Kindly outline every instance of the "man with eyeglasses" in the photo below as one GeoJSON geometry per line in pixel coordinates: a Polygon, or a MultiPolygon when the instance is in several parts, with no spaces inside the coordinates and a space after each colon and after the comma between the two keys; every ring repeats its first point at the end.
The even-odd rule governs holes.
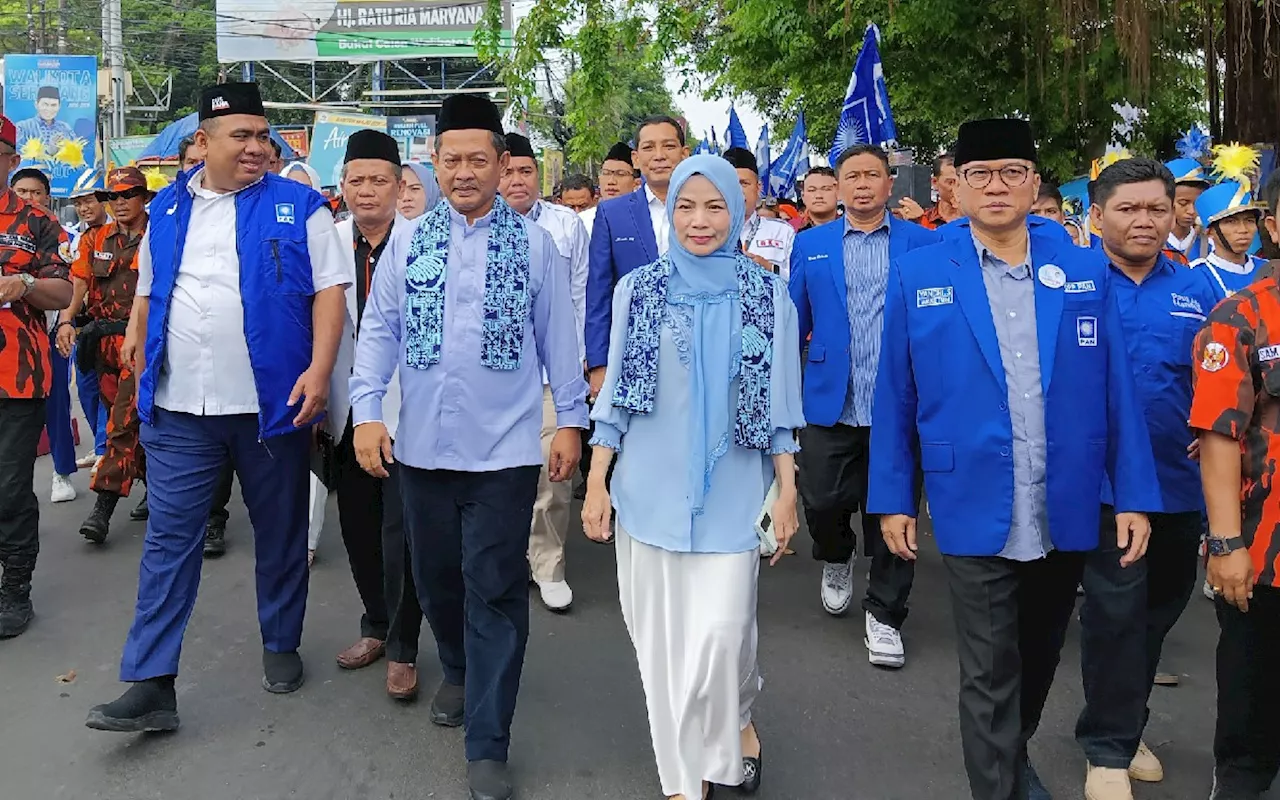
{"type": "MultiPolygon", "coordinates": [[[[603,383],[610,335],[613,290],[619,280],[632,270],[655,261],[667,252],[670,232],[665,206],[671,175],[678,164],[689,156],[685,133],[680,122],[669,116],[652,116],[642,121],[637,130],[632,158],[644,178],[643,187],[598,206],[591,237],[586,302],[586,350],[592,399],[598,394],[603,383]]],[[[606,165],[619,163],[614,159],[606,161],[606,165]]]]}
{"type": "Polygon", "coordinates": [[[869,511],[881,515],[881,530],[891,550],[904,559],[917,559],[918,469],[923,471],[935,538],[946,568],[959,650],[961,742],[974,800],[1046,800],[1049,796],[1027,758],[1027,744],[1037,727],[1057,665],[1088,551],[1098,548],[1104,476],[1112,486],[1117,557],[1125,568],[1143,557],[1151,527],[1145,513],[1162,508],[1150,441],[1126,348],[1117,298],[1103,258],[1027,223],[1040,181],[1034,136],[1027,122],[1015,119],[970,121],[961,126],[955,153],[960,206],[969,212],[966,235],[906,254],[890,268],[872,426],[869,511]]]}
{"type": "Polygon", "coordinates": [[[844,149],[835,162],[845,217],[797,235],[791,253],[790,293],[799,313],[801,343],[809,338],[804,379],[804,410],[808,426],[801,431],[799,488],[813,544],[813,558],[824,563],[819,597],[827,614],[843,616],[854,599],[853,572],[857,548],[850,521],[860,513],[864,555],[871,560],[870,577],[862,604],[869,663],[894,670],[906,664],[901,633],[914,574],[914,563],[890,553],[867,506],[868,455],[889,261],[938,241],[938,235],[913,224],[893,220],[886,206],[893,187],[887,152],[876,145],[863,144],[844,149]]]}
{"type": "Polygon", "coordinates": [[[39,502],[33,490],[36,454],[46,417],[46,403],[52,389],[51,342],[47,332],[46,312],[66,307],[72,291],[61,249],[66,234],[51,213],[26,202],[9,189],[9,174],[22,158],[16,153],[17,128],[9,119],[0,115],[0,452],[5,456],[0,459],[0,639],[15,637],[25,631],[34,615],[29,592],[39,549],[39,502]]]}
{"type": "Polygon", "coordinates": [[[96,192],[97,201],[109,205],[113,220],[91,229],[82,237],[71,270],[74,291],[71,305],[60,313],[56,337],[57,349],[68,359],[75,344],[79,344],[77,359],[83,372],[95,371],[102,398],[109,408],[105,454],[90,484],[97,496],[94,508],[80,527],[80,534],[91,543],[102,544],[109,534],[110,521],[120,497],[128,497],[133,481],[143,476],[143,454],[138,443],[139,425],[136,408],[136,374],[120,355],[137,285],[137,252],[149,220],[145,207],[150,198],[145,176],[135,166],[113,170],[107,177],[105,190],[96,192]],[[74,319],[82,312],[91,320],[76,336],[74,319]]]}
{"type": "Polygon", "coordinates": [[[599,199],[579,212],[579,217],[583,222],[589,238],[592,234],[597,210],[601,202],[623,196],[636,190],[639,181],[632,163],[632,150],[629,145],[619,142],[612,146],[604,160],[599,173],[599,199]]]}

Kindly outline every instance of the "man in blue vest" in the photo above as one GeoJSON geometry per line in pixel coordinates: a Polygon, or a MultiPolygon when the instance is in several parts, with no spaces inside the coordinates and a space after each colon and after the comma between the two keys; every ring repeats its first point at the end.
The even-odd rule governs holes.
{"type": "Polygon", "coordinates": [[[121,358],[140,375],[137,404],[150,481],[150,514],[140,572],[136,613],[124,650],[119,677],[133,685],[116,701],[91,709],[86,724],[93,729],[124,732],[173,730],[179,726],[174,688],[184,631],[196,600],[205,527],[220,470],[229,459],[235,466],[256,535],[258,614],[263,642],[263,688],[272,693],[293,692],[303,684],[303,666],[298,654],[307,594],[308,468],[312,427],[324,414],[345,315],[344,289],[353,281],[351,258],[319,193],[264,171],[270,156],[268,123],[256,83],[228,83],[207,88],[200,94],[198,144],[207,154],[205,166],[160,192],[152,202],[150,225],[139,248],[137,292],[121,358]]]}
{"type": "Polygon", "coordinates": [[[684,131],[678,121],[668,116],[653,116],[642,121],[637,131],[633,158],[644,179],[644,184],[635,191],[599,205],[593,226],[589,251],[589,269],[586,297],[585,341],[592,396],[597,394],[603,382],[610,334],[613,289],[621,278],[635,268],[652,263],[668,251],[669,225],[665,210],[666,195],[672,173],[678,164],[690,155],[684,131]]]}
{"type": "Polygon", "coordinates": [[[1065,242],[1058,232],[1037,233],[1026,220],[1040,183],[1033,132],[1023,120],[995,119],[962,124],[955,153],[961,205],[969,214],[969,240],[949,239],[898,258],[891,267],[872,427],[869,512],[881,514],[882,531],[892,551],[905,559],[917,558],[916,518],[919,499],[915,470],[923,470],[937,544],[947,570],[959,651],[961,739],[974,800],[1046,800],[1049,796],[1029,765],[1027,753],[1056,669],[1087,553],[1098,546],[1104,474],[1113,488],[1118,557],[1126,567],[1144,556],[1150,526],[1144,512],[1162,508],[1151,447],[1121,328],[1120,313],[1105,262],[1097,253],[1065,242]]]}
{"type": "Polygon", "coordinates": [[[802,450],[799,486],[813,543],[813,558],[824,562],[821,597],[826,612],[838,616],[846,613],[853,599],[852,567],[856,548],[850,524],[852,515],[861,512],[864,552],[871,560],[870,577],[863,603],[866,645],[870,664],[899,669],[906,661],[900,633],[914,575],[914,563],[890,554],[879,532],[879,521],[867,512],[866,497],[872,406],[879,358],[886,285],[891,261],[914,249],[937,243],[939,235],[916,224],[893,219],[886,207],[893,183],[886,151],[876,145],[851,146],[836,159],[837,187],[846,211],[841,218],[798,234],[791,251],[790,293],[799,313],[801,342],[809,340],[804,379],[804,410],[808,426],[800,432],[802,450]]]}

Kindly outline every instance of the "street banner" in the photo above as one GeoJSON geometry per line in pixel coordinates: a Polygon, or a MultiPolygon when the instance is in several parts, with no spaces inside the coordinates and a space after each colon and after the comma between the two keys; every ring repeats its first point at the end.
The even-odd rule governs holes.
{"type": "Polygon", "coordinates": [[[9,54],[4,57],[4,113],[16,124],[18,132],[17,150],[23,157],[19,168],[34,167],[42,170],[50,177],[53,197],[67,197],[79,175],[88,167],[95,165],[97,154],[97,60],[95,56],[36,55],[9,54]]]}
{"type": "Polygon", "coordinates": [[[434,150],[435,115],[417,115],[415,116],[394,116],[388,118],[388,134],[400,143],[402,159],[406,161],[414,161],[427,164],[434,150]]]}
{"type": "Polygon", "coordinates": [[[312,133],[311,148],[307,161],[318,173],[324,187],[337,186],[340,182],[347,141],[351,134],[363,129],[371,129],[387,132],[387,121],[385,117],[352,113],[316,112],[312,133]]]}
{"type": "MultiPolygon", "coordinates": [[[[216,0],[216,36],[218,61],[225,62],[249,61],[375,60],[399,57],[475,57],[474,33],[485,15],[487,0],[322,0],[294,0],[284,3],[255,0],[216,0]]],[[[512,33],[511,0],[503,0],[502,46],[510,48],[512,33]]]]}
{"type": "Polygon", "coordinates": [[[309,137],[307,129],[303,127],[295,128],[276,128],[276,131],[280,136],[294,151],[299,158],[303,159],[307,158],[309,151],[309,137]]]}
{"type": "Polygon", "coordinates": [[[108,170],[116,168],[135,164],[143,152],[157,136],[153,134],[147,135],[117,137],[109,140],[108,170]]]}

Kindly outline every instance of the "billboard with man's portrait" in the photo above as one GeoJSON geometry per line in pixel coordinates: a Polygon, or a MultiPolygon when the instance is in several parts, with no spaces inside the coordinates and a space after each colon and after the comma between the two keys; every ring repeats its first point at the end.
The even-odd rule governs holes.
{"type": "Polygon", "coordinates": [[[97,61],[95,56],[38,55],[11,55],[4,57],[4,114],[16,124],[18,133],[17,150],[22,156],[21,168],[36,167],[50,176],[53,197],[67,197],[79,176],[96,162],[97,76],[97,61]]]}

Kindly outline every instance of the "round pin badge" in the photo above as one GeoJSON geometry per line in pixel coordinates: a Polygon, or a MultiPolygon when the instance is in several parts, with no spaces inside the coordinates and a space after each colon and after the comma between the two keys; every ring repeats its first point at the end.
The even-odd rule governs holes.
{"type": "Polygon", "coordinates": [[[1065,272],[1058,266],[1051,264],[1047,264],[1040,267],[1038,271],[1038,277],[1041,283],[1047,287],[1053,289],[1062,288],[1066,282],[1065,272]]]}

